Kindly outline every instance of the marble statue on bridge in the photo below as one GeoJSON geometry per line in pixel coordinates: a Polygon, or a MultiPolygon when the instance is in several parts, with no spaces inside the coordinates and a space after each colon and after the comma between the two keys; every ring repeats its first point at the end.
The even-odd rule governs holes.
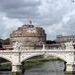
{"type": "Polygon", "coordinates": [[[16,50],[21,50],[23,48],[23,44],[19,42],[15,42],[13,46],[13,49],[16,50]]]}
{"type": "Polygon", "coordinates": [[[66,49],[74,49],[74,45],[75,43],[72,41],[68,42],[66,42],[65,45],[66,49]]]}

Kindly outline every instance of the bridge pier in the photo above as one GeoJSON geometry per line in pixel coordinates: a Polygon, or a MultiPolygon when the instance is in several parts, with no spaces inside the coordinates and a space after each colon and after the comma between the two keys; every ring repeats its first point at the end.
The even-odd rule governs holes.
{"type": "Polygon", "coordinates": [[[21,66],[23,65],[19,64],[14,65],[16,64],[12,65],[12,75],[22,75],[22,71],[21,66]]]}
{"type": "Polygon", "coordinates": [[[66,73],[75,73],[75,64],[66,64],[66,73]]]}

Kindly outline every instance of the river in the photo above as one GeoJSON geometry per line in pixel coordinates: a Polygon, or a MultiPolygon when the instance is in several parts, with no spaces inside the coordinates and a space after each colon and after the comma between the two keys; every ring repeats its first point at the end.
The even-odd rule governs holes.
{"type": "MultiPolygon", "coordinates": [[[[64,68],[64,62],[58,61],[50,61],[45,63],[42,65],[40,65],[36,67],[30,68],[32,69],[25,70],[24,74],[22,75],[73,75],[71,74],[66,74],[63,72],[64,68]]],[[[7,72],[3,71],[4,72],[0,72],[0,75],[10,75],[11,72],[7,72]]]]}

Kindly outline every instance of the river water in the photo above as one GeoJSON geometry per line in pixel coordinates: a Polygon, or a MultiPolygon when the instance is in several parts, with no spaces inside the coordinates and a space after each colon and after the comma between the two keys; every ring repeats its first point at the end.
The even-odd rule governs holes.
{"type": "MultiPolygon", "coordinates": [[[[23,75],[73,75],[71,74],[65,74],[63,70],[64,70],[64,62],[58,61],[50,61],[48,62],[47,62],[41,65],[39,65],[30,69],[26,70],[25,71],[23,75]]],[[[0,75],[10,75],[11,72],[7,72],[3,71],[4,72],[0,72],[0,75]]]]}

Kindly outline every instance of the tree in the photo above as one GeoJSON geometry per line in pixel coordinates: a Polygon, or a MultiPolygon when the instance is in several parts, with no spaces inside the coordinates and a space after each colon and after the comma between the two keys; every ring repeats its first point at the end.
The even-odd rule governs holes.
{"type": "Polygon", "coordinates": [[[4,40],[0,39],[0,48],[2,48],[2,45],[3,41],[4,40]]]}
{"type": "Polygon", "coordinates": [[[48,40],[47,39],[46,44],[56,44],[56,42],[54,41],[48,40]]]}
{"type": "Polygon", "coordinates": [[[4,40],[3,43],[5,45],[11,44],[10,43],[10,39],[8,38],[4,40]]]}

